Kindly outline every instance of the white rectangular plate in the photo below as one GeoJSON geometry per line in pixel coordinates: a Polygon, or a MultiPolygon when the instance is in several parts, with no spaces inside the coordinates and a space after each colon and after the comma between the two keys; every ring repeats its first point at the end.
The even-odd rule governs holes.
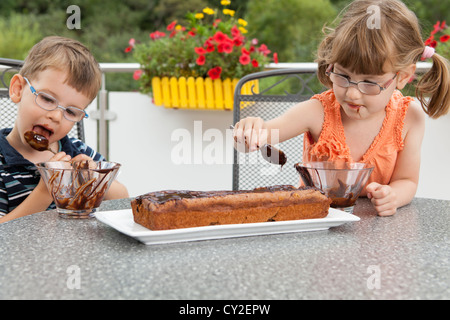
{"type": "Polygon", "coordinates": [[[219,225],[178,229],[153,231],[135,223],[133,218],[132,209],[96,212],[95,215],[98,220],[110,226],[120,232],[136,239],[147,245],[215,239],[252,236],[261,235],[325,230],[349,222],[359,221],[360,217],[330,207],[329,213],[325,218],[270,222],[219,225]]]}

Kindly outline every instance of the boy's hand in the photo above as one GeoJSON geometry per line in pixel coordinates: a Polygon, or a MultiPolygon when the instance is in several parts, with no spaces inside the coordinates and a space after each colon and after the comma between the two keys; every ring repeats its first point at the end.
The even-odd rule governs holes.
{"type": "Polygon", "coordinates": [[[70,161],[71,157],[72,156],[68,155],[64,152],[59,152],[57,153],[48,160],[51,161],[70,161]]]}
{"type": "Polygon", "coordinates": [[[383,216],[389,216],[395,214],[397,210],[397,197],[395,192],[393,188],[388,185],[382,185],[375,182],[371,182],[366,188],[367,196],[371,201],[377,211],[378,215],[383,216]]]}
{"type": "Polygon", "coordinates": [[[72,162],[85,161],[92,161],[94,160],[90,157],[84,154],[79,154],[72,158],[69,154],[68,156],[65,152],[60,152],[56,154],[48,161],[68,161],[72,162]]]}
{"type": "Polygon", "coordinates": [[[86,161],[93,161],[93,159],[88,156],[84,154],[79,154],[77,155],[71,159],[71,162],[86,161]]]}

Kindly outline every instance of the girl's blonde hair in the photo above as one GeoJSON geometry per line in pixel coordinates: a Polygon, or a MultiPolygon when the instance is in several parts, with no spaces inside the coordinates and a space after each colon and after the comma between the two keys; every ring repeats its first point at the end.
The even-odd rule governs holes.
{"type": "MultiPolygon", "coordinates": [[[[317,55],[319,80],[327,87],[333,87],[329,77],[325,74],[327,67],[331,64],[337,63],[357,74],[367,74],[380,75],[386,73],[385,67],[391,68],[396,72],[418,62],[425,49],[418,20],[414,13],[407,8],[405,4],[398,0],[356,0],[345,8],[341,20],[335,29],[325,28],[326,35],[319,47],[317,55]]],[[[421,78],[416,87],[416,95],[426,113],[433,118],[437,118],[447,113],[450,107],[450,68],[448,60],[436,53],[432,56],[433,64],[430,70],[421,78]]]]}
{"type": "Polygon", "coordinates": [[[95,98],[101,86],[101,71],[98,63],[87,48],[81,43],[75,40],[68,38],[56,36],[51,36],[43,39],[33,46],[24,62],[24,64],[19,73],[31,80],[39,76],[39,73],[49,68],[53,68],[59,70],[67,72],[66,83],[92,100],[95,98]]]}

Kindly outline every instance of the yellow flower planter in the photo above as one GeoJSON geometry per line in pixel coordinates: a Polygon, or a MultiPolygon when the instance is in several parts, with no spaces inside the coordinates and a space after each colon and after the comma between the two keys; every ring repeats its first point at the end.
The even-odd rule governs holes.
{"type": "MultiPolygon", "coordinates": [[[[219,79],[212,80],[211,78],[197,78],[191,77],[187,78],[183,77],[178,78],[172,77],[171,78],[165,77],[153,77],[152,84],[154,104],[158,106],[163,106],[167,108],[209,109],[214,110],[233,110],[233,101],[235,88],[239,79],[228,79],[223,80],[219,79]]],[[[255,85],[254,92],[259,93],[258,81],[254,80],[245,84],[242,89],[242,94],[252,94],[251,88],[255,85]]]]}

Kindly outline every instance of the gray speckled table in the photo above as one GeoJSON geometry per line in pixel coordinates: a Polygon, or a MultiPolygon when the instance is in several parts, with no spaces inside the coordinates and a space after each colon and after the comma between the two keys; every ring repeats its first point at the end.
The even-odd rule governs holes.
{"type": "MultiPolygon", "coordinates": [[[[62,219],[53,211],[35,214],[0,225],[0,299],[450,299],[450,293],[450,201],[414,199],[412,204],[404,207],[393,217],[377,217],[368,199],[359,199],[354,213],[362,220],[323,231],[192,242],[147,246],[94,219],[84,221],[62,219]]],[[[101,210],[128,208],[131,204],[128,200],[107,201],[102,204],[101,210]]]]}

